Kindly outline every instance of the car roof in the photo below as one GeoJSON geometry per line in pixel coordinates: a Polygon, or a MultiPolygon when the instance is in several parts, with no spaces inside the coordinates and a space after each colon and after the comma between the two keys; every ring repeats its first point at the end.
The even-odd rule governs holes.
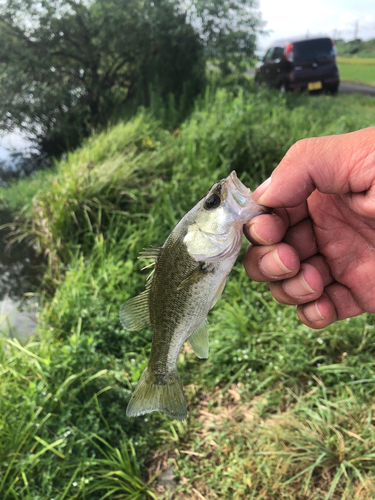
{"type": "Polygon", "coordinates": [[[306,37],[306,35],[302,36],[297,36],[281,39],[276,40],[271,43],[267,48],[267,51],[269,48],[276,47],[285,47],[291,43],[293,43],[310,40],[308,41],[324,39],[329,39],[331,38],[327,35],[313,36],[306,37]]]}

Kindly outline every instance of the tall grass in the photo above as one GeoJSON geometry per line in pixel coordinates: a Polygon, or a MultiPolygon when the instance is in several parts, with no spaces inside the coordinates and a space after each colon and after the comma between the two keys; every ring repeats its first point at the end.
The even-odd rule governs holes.
{"type": "MultiPolygon", "coordinates": [[[[372,414],[370,410],[374,400],[373,317],[366,316],[341,323],[317,333],[298,323],[292,309],[274,303],[264,286],[249,282],[239,261],[232,272],[222,300],[210,315],[210,356],[207,362],[198,361],[187,348],[179,358],[180,369],[189,401],[189,421],[180,424],[156,413],[131,420],[124,415],[129,396],[148,359],[152,331],[126,332],[119,326],[118,311],[121,304],[143,289],[145,279],[137,255],[142,248],[162,244],[174,225],[214,182],[234,169],[251,189],[267,177],[291,145],[303,137],[347,132],[375,124],[375,105],[371,98],[286,96],[255,89],[246,80],[230,90],[209,88],[196,103],[192,115],[175,130],[165,130],[152,115],[142,112],[134,118],[92,138],[48,173],[38,174],[32,181],[24,180],[0,194],[5,204],[15,189],[24,203],[14,237],[28,236],[49,259],[36,338],[23,345],[3,337],[1,355],[0,442],[1,452],[0,473],[2,498],[126,498],[146,498],[152,484],[145,480],[147,467],[152,478],[172,460],[180,479],[176,498],[249,498],[333,498],[339,493],[372,492],[372,414]],[[358,421],[343,418],[343,405],[353,413],[364,409],[358,421]],[[329,403],[330,423],[322,418],[323,406],[329,403]],[[285,426],[276,425],[276,415],[285,420],[285,426]],[[332,451],[320,459],[324,447],[332,451]],[[319,435],[319,425],[327,429],[319,435]]],[[[170,493],[153,490],[153,496],[166,499],[170,493]]]]}

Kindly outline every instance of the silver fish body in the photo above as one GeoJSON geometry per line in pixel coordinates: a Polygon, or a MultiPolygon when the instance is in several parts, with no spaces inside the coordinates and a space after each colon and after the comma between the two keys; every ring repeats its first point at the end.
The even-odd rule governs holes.
{"type": "Polygon", "coordinates": [[[234,171],[227,178],[215,184],[198,204],[185,215],[172,231],[162,248],[145,250],[143,256],[156,258],[154,274],[147,283],[145,292],[124,304],[120,312],[120,318],[124,327],[129,330],[136,330],[152,325],[153,331],[151,354],[148,365],[141,377],[128,405],[127,416],[136,416],[155,411],[161,411],[179,420],[185,419],[187,414],[186,403],[181,382],[177,370],[177,358],[183,344],[187,339],[199,358],[208,358],[208,345],[207,314],[219,298],[224,288],[227,277],[235,262],[241,247],[243,224],[253,217],[267,212],[266,208],[256,204],[251,199],[251,192],[238,179],[234,171]]]}

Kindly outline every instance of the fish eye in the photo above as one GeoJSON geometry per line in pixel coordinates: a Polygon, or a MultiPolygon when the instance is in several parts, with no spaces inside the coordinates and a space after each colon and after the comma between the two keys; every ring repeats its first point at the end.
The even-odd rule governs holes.
{"type": "Polygon", "coordinates": [[[221,200],[220,196],[216,194],[213,194],[205,201],[204,206],[205,209],[210,210],[214,209],[220,206],[221,202],[221,200]]]}

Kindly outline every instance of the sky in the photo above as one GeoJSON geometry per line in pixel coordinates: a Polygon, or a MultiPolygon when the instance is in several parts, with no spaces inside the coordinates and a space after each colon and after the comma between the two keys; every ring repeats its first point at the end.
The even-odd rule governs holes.
{"type": "Polygon", "coordinates": [[[260,36],[258,42],[259,49],[264,49],[274,40],[291,36],[324,34],[333,37],[348,40],[353,39],[356,32],[364,41],[375,37],[375,0],[315,0],[311,1],[305,0],[258,0],[262,18],[266,23],[265,30],[271,31],[268,36],[260,36]]]}

